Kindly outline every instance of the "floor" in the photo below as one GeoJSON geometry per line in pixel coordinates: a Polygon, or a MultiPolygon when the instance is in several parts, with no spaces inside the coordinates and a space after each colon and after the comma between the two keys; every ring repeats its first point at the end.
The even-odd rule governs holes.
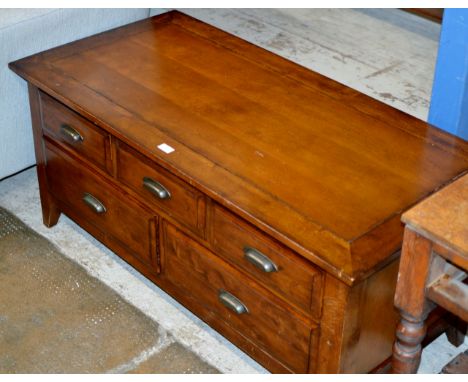
{"type": "MultiPolygon", "coordinates": [[[[340,10],[319,9],[313,10],[198,9],[184,11],[327,76],[424,120],[427,118],[440,25],[397,10],[340,10]]],[[[52,229],[47,229],[42,225],[35,170],[31,169],[0,183],[0,205],[13,212],[31,227],[57,245],[64,254],[81,265],[92,275],[98,278],[164,328],[179,342],[224,373],[263,373],[267,371],[203,323],[65,217],[61,217],[59,224],[52,229]]],[[[420,372],[439,372],[444,365],[460,352],[468,349],[468,340],[462,348],[454,349],[442,336],[424,351],[420,372]]]]}
{"type": "Polygon", "coordinates": [[[185,348],[157,323],[127,301],[98,279],[92,276],[82,267],[62,254],[51,242],[28,227],[12,214],[0,207],[0,349],[0,373],[16,374],[33,373],[160,373],[208,374],[217,373],[216,369],[205,362],[193,352],[185,348]]]}

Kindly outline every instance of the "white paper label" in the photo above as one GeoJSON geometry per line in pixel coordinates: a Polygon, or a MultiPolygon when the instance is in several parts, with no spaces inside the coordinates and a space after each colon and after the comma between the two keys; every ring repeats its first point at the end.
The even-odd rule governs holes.
{"type": "Polygon", "coordinates": [[[157,146],[158,148],[159,149],[167,154],[169,154],[176,150],[175,149],[165,143],[163,143],[157,146]]]}

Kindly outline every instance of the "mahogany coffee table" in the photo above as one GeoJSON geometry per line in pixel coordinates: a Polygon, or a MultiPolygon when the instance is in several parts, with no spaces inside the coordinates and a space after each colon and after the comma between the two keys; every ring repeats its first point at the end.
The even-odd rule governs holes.
{"type": "Polygon", "coordinates": [[[44,224],[54,226],[63,212],[245,352],[273,372],[319,373],[368,372],[390,357],[398,317],[393,302],[403,230],[400,213],[468,169],[468,143],[320,75],[211,26],[177,12],[170,12],[16,61],[9,67],[28,82],[44,224]]]}

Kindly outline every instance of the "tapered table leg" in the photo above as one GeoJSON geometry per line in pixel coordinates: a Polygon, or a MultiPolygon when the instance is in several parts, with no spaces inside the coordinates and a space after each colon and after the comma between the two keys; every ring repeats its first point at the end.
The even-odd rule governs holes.
{"type": "Polygon", "coordinates": [[[35,150],[37,166],[37,172],[42,210],[43,222],[47,227],[51,227],[58,223],[61,212],[54,200],[48,189],[47,183],[46,166],[46,158],[44,150],[44,144],[42,140],[42,131],[41,116],[39,96],[39,91],[35,86],[28,84],[29,97],[32,123],[34,140],[35,142],[35,150]]]}

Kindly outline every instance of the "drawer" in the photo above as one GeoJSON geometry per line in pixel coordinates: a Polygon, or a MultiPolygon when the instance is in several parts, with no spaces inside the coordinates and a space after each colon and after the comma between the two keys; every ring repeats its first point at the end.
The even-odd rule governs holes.
{"type": "Polygon", "coordinates": [[[128,253],[142,262],[156,269],[158,265],[158,260],[156,255],[157,241],[158,218],[135,202],[110,183],[107,183],[104,179],[61,152],[55,145],[45,140],[47,163],[46,170],[49,189],[55,198],[69,206],[79,218],[84,220],[115,240],[128,251],[128,253]]]}
{"type": "Polygon", "coordinates": [[[204,237],[206,206],[204,195],[197,190],[173,175],[158,165],[152,162],[125,144],[119,142],[117,165],[118,179],[143,197],[145,201],[171,216],[178,222],[184,225],[200,236],[204,237]]]}
{"type": "Polygon", "coordinates": [[[207,316],[214,315],[236,331],[286,366],[293,372],[306,373],[308,366],[309,343],[312,334],[313,324],[285,307],[283,303],[265,290],[259,288],[249,279],[212,253],[186,236],[176,228],[165,222],[163,222],[163,237],[162,276],[183,291],[186,297],[183,298],[188,307],[194,303],[204,305],[208,310],[207,316]]]}
{"type": "Polygon", "coordinates": [[[288,301],[297,305],[306,310],[312,309],[312,313],[318,316],[320,312],[321,290],[321,275],[320,271],[286,248],[251,226],[222,207],[214,203],[212,213],[212,246],[217,254],[235,266],[246,272],[267,288],[280,295],[288,301]]]}
{"type": "Polygon", "coordinates": [[[70,109],[46,94],[41,92],[40,94],[42,111],[42,118],[44,135],[49,137],[75,151],[81,156],[102,169],[106,170],[107,166],[106,159],[110,151],[108,134],[92,124],[70,109]]]}

